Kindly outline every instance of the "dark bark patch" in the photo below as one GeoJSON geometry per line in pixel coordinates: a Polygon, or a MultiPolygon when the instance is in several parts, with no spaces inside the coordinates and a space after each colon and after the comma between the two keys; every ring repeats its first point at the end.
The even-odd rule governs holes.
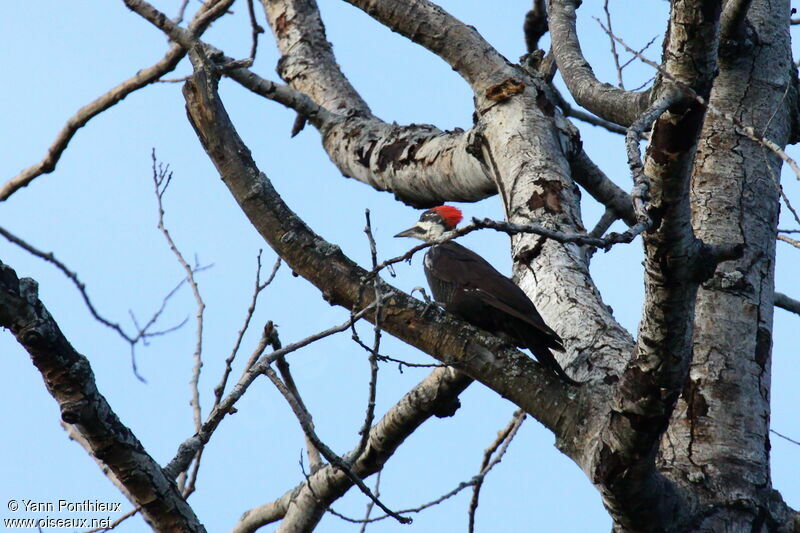
{"type": "Polygon", "coordinates": [[[523,251],[519,253],[515,256],[515,260],[529,266],[532,261],[540,254],[546,239],[543,237],[536,241],[535,245],[531,248],[523,251]]]}
{"type": "Polygon", "coordinates": [[[275,21],[275,31],[276,35],[280,38],[284,38],[288,30],[289,24],[285,12],[277,17],[275,21]]]}
{"type": "Polygon", "coordinates": [[[369,168],[371,156],[374,149],[376,145],[376,141],[373,140],[368,143],[366,147],[362,146],[358,146],[355,152],[355,155],[358,162],[360,164],[366,168],[369,168]]]}
{"type": "Polygon", "coordinates": [[[397,167],[408,163],[414,160],[416,154],[422,143],[412,144],[407,140],[401,139],[387,145],[380,150],[376,163],[377,169],[381,172],[385,171],[390,165],[397,167]]]}
{"type": "Polygon", "coordinates": [[[712,22],[718,20],[721,10],[721,5],[722,3],[717,0],[707,0],[703,2],[701,7],[703,15],[703,21],[707,24],[712,22]]]}
{"type": "MultiPolygon", "coordinates": [[[[678,157],[687,153],[693,149],[697,134],[702,124],[705,111],[697,104],[692,104],[682,117],[674,117],[674,119],[660,119],[654,133],[649,153],[655,163],[663,165],[669,164],[678,157]]],[[[674,110],[673,113],[679,113],[681,110],[674,110]]]]}
{"type": "Polygon", "coordinates": [[[707,416],[709,408],[708,404],[697,382],[690,379],[687,381],[683,391],[683,396],[687,404],[687,414],[689,419],[696,420],[702,416],[707,416]]]}
{"type": "Polygon", "coordinates": [[[514,96],[523,92],[525,87],[524,83],[514,78],[509,78],[502,82],[487,89],[485,93],[487,99],[497,102],[503,102],[514,96]]]}
{"type": "Polygon", "coordinates": [[[550,117],[554,117],[555,107],[551,101],[543,91],[538,91],[536,99],[537,106],[541,109],[544,114],[550,117]]]}
{"type": "Polygon", "coordinates": [[[771,333],[767,328],[759,327],[757,333],[755,355],[755,360],[763,372],[765,369],[770,356],[772,342],[771,341],[771,333]]]}
{"type": "Polygon", "coordinates": [[[594,476],[593,482],[608,486],[610,482],[617,478],[624,473],[626,466],[624,462],[620,456],[612,451],[609,446],[603,446],[599,452],[598,467],[594,476]]]}
{"type": "Polygon", "coordinates": [[[563,211],[560,197],[563,186],[560,181],[542,180],[537,180],[533,183],[541,188],[543,192],[535,191],[528,200],[528,206],[532,211],[543,207],[547,213],[560,213],[563,211]]]}
{"type": "Polygon", "coordinates": [[[388,167],[390,163],[398,159],[402,154],[408,145],[408,141],[404,140],[398,140],[386,146],[380,150],[377,161],[377,169],[382,172],[388,167]]]}

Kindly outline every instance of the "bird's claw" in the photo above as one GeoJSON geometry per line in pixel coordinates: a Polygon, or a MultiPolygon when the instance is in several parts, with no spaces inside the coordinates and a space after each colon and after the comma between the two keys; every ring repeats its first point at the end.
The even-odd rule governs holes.
{"type": "Polygon", "coordinates": [[[425,305],[422,312],[422,316],[425,316],[430,309],[437,306],[443,308],[444,304],[436,301],[430,298],[424,288],[420,286],[417,286],[412,289],[410,293],[412,295],[418,291],[421,295],[425,305]]]}

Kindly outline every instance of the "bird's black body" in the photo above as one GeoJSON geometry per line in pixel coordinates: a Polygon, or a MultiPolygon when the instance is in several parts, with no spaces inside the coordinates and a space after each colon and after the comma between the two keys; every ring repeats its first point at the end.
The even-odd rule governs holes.
{"type": "Polygon", "coordinates": [[[447,311],[478,327],[512,342],[515,346],[529,349],[541,364],[562,379],[572,384],[577,384],[560,367],[550,350],[564,351],[561,339],[544,321],[527,295],[507,277],[503,275],[476,253],[452,241],[430,247],[424,259],[424,269],[431,290],[436,301],[443,304],[447,311]]]}

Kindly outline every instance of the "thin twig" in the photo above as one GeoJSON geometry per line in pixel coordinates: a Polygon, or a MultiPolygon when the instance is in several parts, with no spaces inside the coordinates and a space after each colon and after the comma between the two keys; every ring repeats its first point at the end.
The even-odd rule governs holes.
{"type": "Polygon", "coordinates": [[[185,12],[190,0],[183,0],[180,6],[177,14],[175,18],[173,18],[173,23],[180,24],[183,20],[185,12]]]}
{"type": "Polygon", "coordinates": [[[800,241],[793,239],[781,234],[776,235],[776,239],[787,243],[799,249],[800,249],[800,241]]]}
{"type": "Polygon", "coordinates": [[[122,515],[117,519],[106,527],[100,527],[84,531],[83,533],[95,533],[113,530],[114,529],[123,522],[129,518],[136,515],[140,509],[136,508],[122,515]]]}
{"type": "MultiPolygon", "coordinates": [[[[48,149],[43,159],[19,173],[0,187],[0,201],[5,201],[18,190],[27,186],[39,176],[53,172],[62,156],[75,134],[93,118],[120,102],[132,93],[155,82],[163,76],[174,69],[186,54],[186,50],[178,45],[172,45],[162,59],[151,66],[138,70],[134,75],[79,109],[75,114],[68,119],[48,149]]],[[[202,4],[188,28],[197,38],[208,28],[213,21],[223,15],[224,11],[210,12],[207,4],[202,4]]],[[[234,0],[222,0],[229,5],[234,0]]]]}
{"type": "Polygon", "coordinates": [[[310,416],[292,393],[285,385],[270,366],[265,366],[262,371],[273,383],[289,404],[307,436],[329,463],[339,469],[368,497],[373,501],[388,515],[403,524],[410,524],[412,519],[401,516],[388,508],[379,500],[345,461],[324,444],[314,431],[310,422],[310,416]]]}
{"type": "MultiPolygon", "coordinates": [[[[95,320],[114,331],[129,344],[131,353],[132,370],[135,376],[142,382],[147,381],[139,374],[135,358],[135,346],[140,342],[147,344],[147,339],[167,334],[180,328],[188,321],[185,319],[176,325],[160,330],[150,331],[155,326],[169,302],[186,281],[185,277],[163,297],[160,306],[150,317],[144,326],[140,326],[132,311],[128,311],[137,333],[131,334],[127,333],[118,322],[113,322],[101,315],[92,302],[85,285],[79,278],[77,274],[56,258],[53,252],[43,252],[0,226],[0,234],[10,242],[20,247],[33,255],[42,259],[54,265],[75,285],[90,313],[95,320]]],[[[195,273],[205,270],[212,265],[195,267],[195,273]]]]}
{"type": "Polygon", "coordinates": [[[631,242],[643,231],[649,226],[649,218],[641,221],[621,234],[613,232],[601,238],[593,237],[584,233],[573,233],[557,231],[535,224],[522,225],[503,221],[496,221],[486,218],[482,219],[474,218],[470,224],[446,233],[439,239],[414,246],[402,255],[383,261],[363,276],[362,283],[366,283],[372,279],[382,270],[398,263],[409,260],[419,251],[450,241],[480,229],[488,228],[511,235],[526,233],[534,234],[549,238],[561,243],[573,243],[579,245],[589,245],[608,250],[616,244],[626,244],[631,242]]]}
{"type": "MultiPolygon", "coordinates": [[[[602,237],[619,217],[614,209],[607,207],[593,229],[589,232],[589,236],[594,237],[602,237]]],[[[595,246],[587,246],[584,250],[584,257],[588,264],[597,249],[595,246]]]]}
{"type": "MultiPolygon", "coordinates": [[[[489,463],[482,467],[481,472],[467,481],[460,482],[455,488],[432,501],[428,502],[417,507],[397,511],[398,514],[403,514],[418,513],[441,503],[446,500],[451,498],[463,490],[468,487],[474,487],[477,483],[482,483],[486,475],[501,461],[507,450],[508,446],[513,438],[526,415],[521,410],[516,412],[512,421],[509,425],[516,422],[516,426],[508,436],[502,441],[502,445],[497,453],[489,463]]],[[[380,521],[389,517],[389,515],[383,515],[378,517],[365,519],[355,519],[339,513],[331,508],[326,510],[335,516],[352,523],[370,523],[380,521]]],[[[492,454],[498,448],[493,444],[487,451],[492,450],[492,454]]]]}
{"type": "MultiPolygon", "coordinates": [[[[311,428],[315,429],[312,416],[303,402],[301,395],[291,373],[289,364],[284,355],[276,359],[275,363],[287,388],[295,398],[299,405],[308,415],[308,422],[311,428]]],[[[311,439],[305,434],[306,447],[312,474],[320,469],[324,464],[319,450],[311,439]]]]}
{"type": "Polygon", "coordinates": [[[255,311],[259,295],[266,287],[270,285],[275,278],[282,261],[280,257],[278,257],[269,276],[265,282],[261,283],[260,279],[262,250],[259,250],[257,257],[257,268],[254,287],[249,308],[247,310],[243,326],[239,331],[230,355],[225,361],[225,369],[219,384],[214,389],[215,400],[212,408],[217,406],[221,400],[226,386],[228,378],[232,370],[232,365],[239,350],[245,334],[249,327],[252,318],[255,311]]]}
{"type": "MultiPolygon", "coordinates": [[[[618,87],[625,90],[623,79],[622,71],[624,67],[620,66],[619,56],[617,52],[615,40],[610,39],[611,52],[613,57],[614,62],[618,78],[618,87]]],[[[604,0],[604,4],[603,6],[606,17],[607,24],[610,31],[612,30],[611,15],[608,6],[609,0],[604,0]]]]}
{"type": "Polygon", "coordinates": [[[501,461],[510,443],[513,439],[526,417],[526,413],[522,409],[518,409],[513,415],[506,427],[499,431],[496,440],[485,450],[480,472],[480,476],[473,487],[473,493],[469,507],[468,514],[468,533],[474,533],[475,515],[478,506],[480,491],[486,474],[497,464],[501,461]],[[495,457],[499,447],[500,450],[495,457]]]}
{"type": "Polygon", "coordinates": [[[264,28],[257,23],[253,0],[247,0],[247,4],[251,27],[251,35],[252,41],[249,59],[253,62],[255,60],[258,43],[258,36],[265,32],[264,28]]]}
{"type": "MultiPolygon", "coordinates": [[[[197,323],[195,350],[193,356],[194,361],[190,383],[191,397],[190,404],[192,408],[195,430],[199,431],[202,425],[202,418],[199,388],[199,381],[202,365],[204,317],[205,304],[200,293],[198,285],[194,275],[194,270],[188,263],[178,248],[165,224],[164,217],[165,213],[163,199],[173,176],[168,166],[158,162],[156,156],[155,149],[151,151],[152,165],[152,176],[157,203],[158,215],[158,228],[162,233],[170,249],[185,272],[187,281],[191,288],[194,296],[197,308],[196,315],[196,325],[197,323]]],[[[194,487],[202,453],[202,448],[195,459],[195,466],[184,491],[192,491],[194,487]]]]}
{"type": "MultiPolygon", "coordinates": [[[[369,432],[374,419],[377,389],[378,369],[378,354],[380,349],[381,335],[381,306],[382,296],[379,283],[374,280],[373,284],[375,305],[373,346],[369,352],[370,378],[368,388],[368,400],[364,422],[359,432],[361,437],[355,456],[359,456],[366,448],[369,438],[369,432]]],[[[364,230],[369,243],[371,259],[373,269],[377,267],[377,248],[372,229],[369,209],[365,209],[365,216],[366,223],[364,230]]]]}
{"type": "Polygon", "coordinates": [[[265,356],[261,356],[266,348],[272,341],[270,328],[266,328],[258,345],[254,351],[252,359],[257,361],[248,367],[231,391],[209,414],[199,432],[184,441],[180,446],[176,455],[164,469],[168,476],[174,479],[180,473],[186,470],[197,451],[205,445],[226,415],[235,411],[234,406],[259,374],[263,374],[264,368],[275,362],[279,357],[284,356],[326,337],[349,329],[354,320],[358,320],[371,311],[374,304],[370,304],[343,323],[311,335],[301,340],[278,349],[265,356]]]}
{"type": "Polygon", "coordinates": [[[800,446],[800,441],[795,440],[780,433],[772,429],[768,430],[774,434],[787,441],[797,445],[800,446]]]}
{"type": "MultiPolygon", "coordinates": [[[[374,502],[370,500],[367,505],[364,520],[364,522],[361,527],[359,533],[365,533],[368,526],[371,513],[374,507],[374,502]]],[[[382,472],[384,470],[379,470],[376,476],[376,479],[373,491],[378,499],[380,496],[380,484],[382,472]]]]}

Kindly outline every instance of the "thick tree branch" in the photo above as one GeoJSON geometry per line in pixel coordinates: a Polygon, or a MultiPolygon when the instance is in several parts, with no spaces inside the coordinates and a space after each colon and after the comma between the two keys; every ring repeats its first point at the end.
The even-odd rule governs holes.
{"type": "Polygon", "coordinates": [[[553,43],[552,47],[559,69],[570,92],[577,103],[602,118],[623,126],[628,126],[646,110],[650,96],[649,91],[638,93],[623,90],[597,80],[591,68],[582,54],[576,28],[576,0],[550,0],[548,6],[550,32],[553,43]]]}
{"type": "Polygon", "coordinates": [[[515,70],[508,61],[481,36],[474,27],[468,26],[455,18],[440,7],[427,0],[345,0],[349,3],[359,8],[385,26],[427,49],[445,61],[468,82],[475,92],[482,92],[516,74],[515,70]]]}
{"type": "MultiPolygon", "coordinates": [[[[438,368],[408,393],[384,415],[380,422],[370,430],[366,448],[358,457],[354,456],[355,449],[345,458],[352,463],[353,471],[363,479],[379,471],[407,437],[429,418],[451,411],[451,405],[458,402],[458,396],[473,380],[451,368],[438,368]]],[[[233,533],[250,533],[262,526],[286,517],[282,526],[292,531],[305,531],[317,524],[328,506],[346,492],[352,485],[352,481],[342,472],[328,465],[310,476],[306,482],[287,492],[275,501],[248,511],[234,529],[233,533]]]]}
{"type": "MultiPolygon", "coordinates": [[[[399,126],[382,122],[369,114],[346,112],[350,115],[345,121],[342,115],[332,113],[300,91],[262,78],[210,45],[200,43],[206,54],[214,60],[224,74],[255,93],[294,109],[318,128],[323,135],[323,143],[333,161],[345,176],[355,178],[379,190],[392,191],[399,200],[417,207],[428,207],[448,201],[476,201],[497,193],[495,185],[470,153],[473,133],[464,131],[444,132],[430,125],[399,126]]],[[[125,0],[126,5],[166,33],[170,38],[184,46],[191,47],[196,40],[185,30],[181,28],[144,0],[125,0]]],[[[299,75],[291,82],[313,95],[316,85],[305,83],[308,77],[299,75]]],[[[294,47],[292,53],[302,48],[294,47]]],[[[313,13],[304,16],[313,18],[313,13]]]]}
{"type": "MultiPolygon", "coordinates": [[[[183,87],[190,119],[206,151],[239,204],[254,226],[293,270],[319,288],[328,302],[350,309],[360,309],[374,301],[374,292],[363,290],[362,280],[368,274],[343,254],[339,248],[328,243],[312,232],[281,200],[264,174],[258,170],[247,148],[238,136],[217,95],[213,69],[202,55],[202,50],[198,49],[191,55],[196,67],[196,76],[183,87]]],[[[556,379],[552,379],[528,357],[515,350],[500,349],[500,339],[490,338],[437,310],[430,311],[423,317],[424,305],[389,285],[382,284],[379,291],[387,300],[382,318],[383,330],[428,353],[442,362],[453,365],[519,405],[549,427],[555,428],[564,409],[571,408],[565,397],[576,393],[556,379]]]]}
{"type": "Polygon", "coordinates": [[[331,45],[327,40],[324,26],[315,0],[261,0],[264,10],[282,56],[278,66],[278,73],[288,84],[310,96],[318,104],[337,113],[371,116],[371,112],[367,104],[356,91],[341,71],[336,61],[331,45]]]}
{"type": "Polygon", "coordinates": [[[263,4],[279,48],[283,55],[278,67],[280,75],[293,87],[307,94],[316,102],[349,118],[333,128],[323,130],[323,146],[333,162],[345,177],[351,177],[378,190],[392,192],[398,200],[416,207],[430,207],[448,201],[476,201],[496,194],[496,185],[470,153],[474,132],[442,131],[432,125],[416,125],[400,126],[384,122],[375,117],[339,69],[324,30],[315,0],[264,0],[263,4]]]}
{"type": "Polygon", "coordinates": [[[126,487],[124,493],[131,497],[131,503],[140,508],[143,516],[155,531],[205,531],[191,508],[183,498],[174,482],[148,454],[130,429],[123,424],[97,389],[89,362],[71,346],[52,317],[38,297],[36,282],[28,278],[19,279],[11,268],[0,262],[0,326],[9,329],[30,355],[33,362],[42,375],[47,389],[60,406],[62,420],[73,427],[89,445],[93,457],[108,468],[116,479],[126,487]]]}
{"type": "MultiPolygon", "coordinates": [[[[343,472],[351,482],[357,486],[371,501],[377,505],[386,513],[402,524],[411,524],[411,519],[399,515],[384,505],[372,492],[358,475],[353,470],[349,462],[344,460],[336,454],[316,435],[310,415],[296,395],[292,393],[280,379],[271,367],[265,366],[263,371],[287,401],[298,419],[306,437],[321,454],[339,471],[343,472]]],[[[285,523],[277,530],[282,533],[295,530],[294,524],[285,523]]]]}
{"type": "MultiPolygon", "coordinates": [[[[705,111],[691,96],[664,85],[664,91],[628,134],[629,160],[637,183],[650,183],[641,200],[648,200],[646,213],[653,221],[652,229],[644,234],[645,254],[645,303],[634,356],[621,376],[609,422],[592,468],[592,477],[602,488],[605,503],[617,523],[630,530],[649,531],[653,524],[670,523],[684,505],[683,496],[670,481],[656,473],[654,461],[660,437],[667,427],[675,404],[688,375],[695,300],[699,283],[710,277],[720,258],[741,255],[742,246],[708,247],[695,239],[691,225],[689,187],[694,151],[705,111]],[[638,133],[656,119],[643,168],[639,162],[638,133]]],[[[681,17],[672,17],[664,52],[665,70],[670,80],[676,80],[707,97],[716,71],[716,40],[718,33],[719,5],[714,10],[701,0],[672,2],[672,12],[681,12],[681,17]]]]}

